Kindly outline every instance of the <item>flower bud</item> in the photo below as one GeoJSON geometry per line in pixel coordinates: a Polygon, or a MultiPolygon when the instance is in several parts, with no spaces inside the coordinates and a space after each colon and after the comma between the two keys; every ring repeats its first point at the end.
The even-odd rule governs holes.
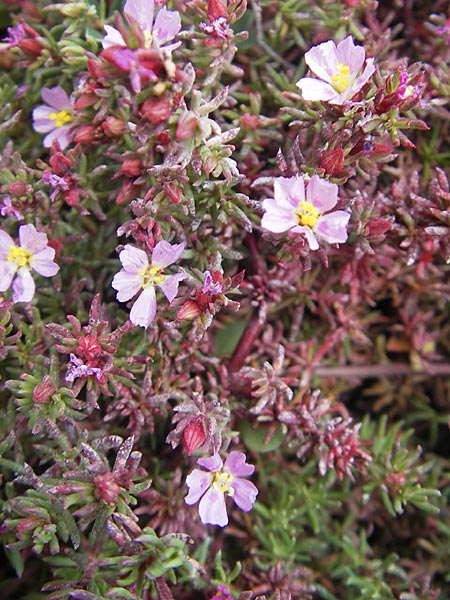
{"type": "Polygon", "coordinates": [[[324,153],[320,158],[319,161],[320,166],[324,169],[326,173],[332,176],[338,176],[342,171],[344,164],[344,160],[345,156],[343,151],[341,147],[340,147],[324,153]]]}
{"type": "Polygon", "coordinates": [[[193,421],[183,430],[183,444],[187,454],[189,457],[197,449],[203,444],[206,438],[206,434],[203,425],[201,421],[193,421]]]}
{"type": "Polygon", "coordinates": [[[95,487],[95,496],[99,499],[101,499],[108,503],[114,503],[116,500],[120,492],[120,486],[116,482],[113,474],[109,472],[105,473],[99,474],[95,477],[94,481],[95,487]]]}
{"type": "Polygon", "coordinates": [[[168,97],[164,97],[160,99],[156,98],[150,98],[144,101],[141,107],[141,113],[143,117],[144,117],[152,123],[157,124],[167,120],[170,116],[171,112],[170,102],[168,97]]]}
{"type": "Polygon", "coordinates": [[[177,124],[176,135],[176,140],[185,140],[193,137],[197,128],[198,122],[196,115],[189,111],[185,111],[187,112],[182,113],[177,124]]]}
{"type": "Polygon", "coordinates": [[[61,177],[65,175],[69,171],[71,167],[71,160],[60,152],[56,152],[56,153],[52,155],[49,161],[52,168],[55,174],[61,177]]]}
{"type": "Polygon", "coordinates": [[[193,300],[188,300],[181,306],[177,313],[176,318],[179,320],[192,320],[202,314],[202,310],[198,303],[193,300]]]}
{"type": "Polygon", "coordinates": [[[37,404],[41,404],[48,403],[52,395],[57,391],[53,385],[50,380],[50,378],[47,374],[43,379],[42,383],[39,384],[34,388],[32,396],[33,402],[37,404]]]}
{"type": "Polygon", "coordinates": [[[97,128],[93,125],[89,124],[87,125],[83,125],[77,128],[74,136],[74,140],[76,143],[87,144],[92,143],[96,138],[96,134],[97,128]]]}
{"type": "Polygon", "coordinates": [[[13,181],[9,186],[9,192],[15,195],[20,196],[21,196],[27,193],[27,187],[28,187],[26,183],[22,181],[13,181]]]}
{"type": "Polygon", "coordinates": [[[127,127],[125,123],[122,120],[112,116],[108,116],[102,124],[102,128],[106,136],[112,138],[122,136],[125,131],[126,131],[127,127]]]}
{"type": "Polygon", "coordinates": [[[143,165],[140,159],[136,158],[129,158],[124,160],[121,167],[120,172],[125,176],[130,178],[137,177],[141,174],[143,165]]]}

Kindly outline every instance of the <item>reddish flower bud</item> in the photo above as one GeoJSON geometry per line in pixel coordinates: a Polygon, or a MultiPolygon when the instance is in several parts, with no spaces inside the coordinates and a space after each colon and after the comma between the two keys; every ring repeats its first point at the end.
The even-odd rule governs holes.
{"type": "Polygon", "coordinates": [[[176,318],[179,320],[192,320],[202,314],[202,310],[198,303],[193,300],[188,300],[181,306],[177,313],[176,318]]]}
{"type": "Polygon", "coordinates": [[[345,156],[343,151],[340,147],[324,153],[320,158],[319,161],[320,166],[324,169],[326,173],[332,176],[338,176],[342,171],[344,164],[344,160],[345,156]]]}
{"type": "Polygon", "coordinates": [[[240,120],[240,124],[244,127],[246,127],[253,130],[257,128],[259,123],[259,117],[256,115],[246,113],[241,116],[240,120]]]}
{"type": "Polygon", "coordinates": [[[210,21],[214,21],[220,17],[225,17],[227,14],[227,0],[208,0],[207,15],[210,21]]]}
{"type": "Polygon", "coordinates": [[[124,160],[121,167],[120,172],[125,176],[130,178],[137,177],[141,174],[143,166],[141,160],[137,158],[129,158],[124,160]]]}
{"type": "Polygon", "coordinates": [[[83,125],[77,128],[76,132],[74,136],[74,141],[77,143],[92,143],[96,138],[96,132],[97,128],[93,125],[89,124],[87,125],[83,125]]]}
{"type": "Polygon", "coordinates": [[[15,195],[20,196],[21,196],[27,193],[27,187],[28,187],[26,183],[22,181],[15,181],[9,185],[9,192],[15,195]]]}
{"type": "Polygon", "coordinates": [[[75,351],[77,355],[85,360],[85,362],[91,362],[95,360],[99,355],[103,351],[96,337],[88,334],[80,337],[75,351]]]}
{"type": "Polygon", "coordinates": [[[95,487],[95,496],[99,499],[101,499],[108,503],[115,503],[120,492],[120,486],[116,482],[113,474],[109,472],[105,473],[99,474],[95,477],[94,481],[95,487]]]}
{"type": "Polygon", "coordinates": [[[205,442],[206,435],[202,421],[193,421],[183,430],[183,444],[187,454],[189,456],[205,442]]]}
{"type": "Polygon", "coordinates": [[[83,110],[84,108],[89,107],[96,103],[98,99],[98,98],[95,94],[91,93],[84,93],[75,101],[74,106],[75,111],[83,110]]]}
{"type": "Polygon", "coordinates": [[[384,219],[374,219],[365,224],[364,232],[369,241],[382,241],[386,236],[387,231],[391,228],[391,221],[384,219]]]}
{"type": "Polygon", "coordinates": [[[56,152],[56,153],[52,155],[49,161],[54,173],[59,176],[62,177],[70,170],[71,166],[71,160],[64,155],[60,152],[56,152]]]}
{"type": "Polygon", "coordinates": [[[177,204],[182,200],[182,188],[175,183],[171,183],[165,182],[163,185],[163,189],[166,194],[172,203],[177,204]]]}
{"type": "Polygon", "coordinates": [[[196,115],[189,111],[185,111],[180,117],[177,125],[176,134],[176,140],[185,140],[193,137],[197,128],[198,122],[196,115]]]}
{"type": "Polygon", "coordinates": [[[79,205],[80,193],[80,191],[78,187],[71,187],[70,189],[64,192],[63,191],[63,196],[65,203],[69,206],[74,207],[79,205]]]}
{"type": "Polygon", "coordinates": [[[160,98],[150,98],[144,101],[141,107],[141,113],[143,117],[144,117],[152,123],[157,124],[167,120],[171,113],[171,109],[170,102],[168,97],[160,98]]]}
{"type": "Polygon", "coordinates": [[[57,391],[50,380],[50,378],[47,374],[43,379],[42,383],[38,384],[34,389],[32,394],[33,402],[37,404],[43,404],[48,402],[53,394],[57,391]]]}
{"type": "Polygon", "coordinates": [[[127,127],[125,123],[122,120],[112,116],[108,116],[102,124],[102,128],[106,136],[111,137],[118,137],[122,135],[126,131],[127,127]]]}
{"type": "Polygon", "coordinates": [[[36,57],[40,56],[41,52],[42,52],[43,48],[42,44],[36,39],[32,38],[24,38],[18,42],[18,46],[22,49],[25,54],[32,57],[36,57]]]}

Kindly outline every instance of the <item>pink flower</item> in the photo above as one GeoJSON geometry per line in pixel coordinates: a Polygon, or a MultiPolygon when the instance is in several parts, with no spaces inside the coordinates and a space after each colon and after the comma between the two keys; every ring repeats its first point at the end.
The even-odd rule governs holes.
{"type": "Polygon", "coordinates": [[[37,231],[32,224],[19,226],[19,236],[20,246],[16,245],[11,237],[5,232],[0,230],[0,292],[6,291],[14,280],[12,301],[17,302],[28,302],[32,300],[35,290],[35,284],[30,271],[34,270],[44,277],[50,277],[55,275],[60,268],[53,260],[56,251],[48,245],[47,235],[37,231]]]}
{"type": "Polygon", "coordinates": [[[216,525],[223,527],[228,524],[228,518],[225,501],[225,493],[231,497],[240,509],[246,512],[250,511],[256,499],[258,491],[254,484],[242,478],[253,474],[255,467],[246,463],[246,455],[237,451],[231,451],[224,465],[222,460],[217,453],[208,458],[199,459],[197,463],[208,471],[194,469],[186,479],[186,483],[189,489],[185,501],[188,505],[192,505],[199,501],[199,513],[202,523],[216,525]]]}
{"type": "Polygon", "coordinates": [[[348,36],[336,46],[333,41],[328,41],[313,47],[305,55],[305,61],[310,69],[319,79],[304,77],[295,84],[300,88],[304,99],[308,101],[326,101],[332,104],[341,105],[350,100],[364,85],[375,71],[374,58],[365,59],[365,51],[363,47],[354,45],[352,37],[348,36]]]}
{"type": "MultiPolygon", "coordinates": [[[[175,37],[181,29],[181,20],[178,11],[168,11],[164,5],[158,12],[153,23],[155,5],[154,0],[127,0],[124,7],[124,13],[127,20],[131,27],[136,27],[142,33],[143,39],[143,47],[148,48],[154,45],[160,47],[175,37]]],[[[105,25],[106,35],[102,41],[103,48],[108,48],[115,45],[124,46],[128,46],[121,33],[113,27],[105,25]]],[[[170,45],[169,51],[173,49],[179,45],[179,43],[170,45]]]]}
{"type": "Polygon", "coordinates": [[[177,261],[183,253],[185,247],[184,243],[172,245],[166,241],[160,241],[155,245],[152,255],[152,260],[150,264],[146,252],[131,245],[127,244],[120,253],[119,258],[124,268],[114,276],[111,286],[118,292],[116,298],[121,302],[127,301],[140,292],[131,309],[130,319],[133,324],[147,328],[154,319],[157,307],[155,289],[155,285],[161,288],[169,303],[173,300],[177,293],[179,283],[189,275],[185,273],[177,273],[169,276],[163,275],[163,270],[177,261]]]}
{"type": "Polygon", "coordinates": [[[73,99],[69,98],[63,87],[57,86],[53,88],[46,88],[42,89],[41,94],[42,98],[47,105],[41,105],[36,107],[32,112],[34,130],[40,133],[47,133],[43,141],[44,147],[51,147],[53,140],[57,140],[61,149],[69,145],[73,138],[71,131],[73,118],[73,99]]]}
{"type": "Polygon", "coordinates": [[[350,216],[347,212],[340,210],[329,212],[338,203],[338,186],[315,175],[310,180],[306,188],[306,198],[305,194],[305,183],[303,177],[297,176],[289,178],[280,177],[275,179],[274,190],[274,198],[269,198],[263,201],[264,214],[261,223],[262,227],[275,233],[280,233],[288,231],[305,235],[311,250],[317,250],[319,246],[316,236],[330,243],[343,243],[348,239],[347,227],[350,216]]]}

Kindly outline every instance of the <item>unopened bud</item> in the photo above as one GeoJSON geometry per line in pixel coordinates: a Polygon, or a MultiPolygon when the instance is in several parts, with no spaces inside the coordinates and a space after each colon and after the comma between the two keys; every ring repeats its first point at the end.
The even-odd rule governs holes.
{"type": "Polygon", "coordinates": [[[189,456],[205,442],[206,436],[203,424],[199,421],[193,421],[183,430],[183,444],[187,454],[189,456]]]}
{"type": "Polygon", "coordinates": [[[171,113],[171,109],[169,100],[168,96],[160,99],[154,98],[149,98],[142,104],[141,109],[141,113],[143,117],[144,117],[152,123],[157,124],[167,120],[171,113]]]}

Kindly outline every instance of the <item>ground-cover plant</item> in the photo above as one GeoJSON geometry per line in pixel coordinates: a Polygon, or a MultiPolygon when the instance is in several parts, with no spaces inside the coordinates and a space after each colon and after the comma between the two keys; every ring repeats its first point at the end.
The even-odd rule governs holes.
{"type": "Polygon", "coordinates": [[[449,428],[450,418],[450,191],[449,182],[450,14],[447,1],[379,3],[373,0],[76,0],[6,0],[0,9],[0,292],[0,521],[2,598],[64,600],[315,599],[444,600],[450,596],[449,428]]]}

